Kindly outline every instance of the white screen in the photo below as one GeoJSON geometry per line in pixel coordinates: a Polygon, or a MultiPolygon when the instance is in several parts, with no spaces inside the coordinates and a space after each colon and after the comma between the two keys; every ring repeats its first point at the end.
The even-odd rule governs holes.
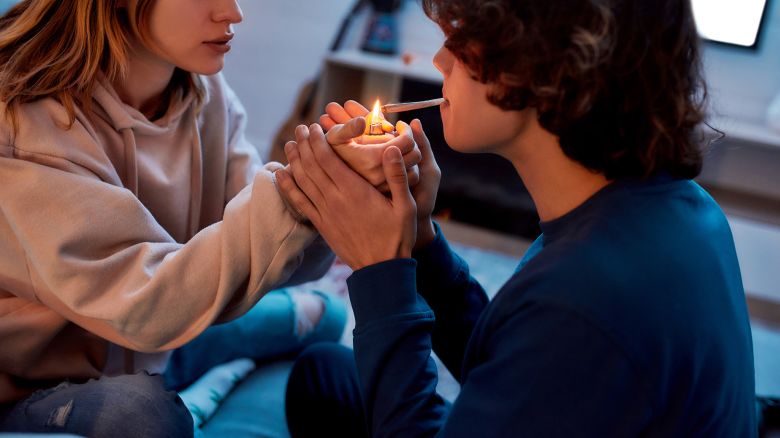
{"type": "Polygon", "coordinates": [[[716,41],[748,47],[754,45],[758,32],[766,0],[692,0],[693,10],[699,33],[704,38],[716,41]]]}

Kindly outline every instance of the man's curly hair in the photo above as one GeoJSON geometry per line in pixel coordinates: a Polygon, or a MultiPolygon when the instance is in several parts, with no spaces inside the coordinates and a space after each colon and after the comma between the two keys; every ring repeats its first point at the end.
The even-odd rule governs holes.
{"type": "Polygon", "coordinates": [[[699,41],[689,0],[632,1],[628,0],[422,0],[426,14],[440,25],[446,36],[445,46],[468,68],[474,79],[490,85],[489,101],[505,110],[537,109],[541,126],[558,136],[564,153],[591,170],[601,172],[609,179],[642,178],[664,172],[678,178],[694,178],[702,170],[702,150],[695,136],[697,127],[704,119],[706,89],[701,73],[699,41]]]}

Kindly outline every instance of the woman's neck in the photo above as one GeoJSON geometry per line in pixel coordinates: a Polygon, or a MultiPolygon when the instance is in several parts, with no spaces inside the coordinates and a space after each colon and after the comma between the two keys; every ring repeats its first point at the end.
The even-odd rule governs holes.
{"type": "Polygon", "coordinates": [[[112,85],[123,102],[138,110],[151,120],[160,113],[166,103],[164,98],[165,92],[173,77],[175,66],[166,62],[136,42],[131,49],[125,78],[116,78],[112,85]]]}
{"type": "Polygon", "coordinates": [[[521,138],[516,139],[516,144],[512,146],[513,156],[508,157],[521,177],[533,200],[541,221],[547,221],[557,219],[576,208],[608,184],[609,180],[602,174],[591,171],[565,155],[560,146],[558,138],[535,122],[521,138]]]}

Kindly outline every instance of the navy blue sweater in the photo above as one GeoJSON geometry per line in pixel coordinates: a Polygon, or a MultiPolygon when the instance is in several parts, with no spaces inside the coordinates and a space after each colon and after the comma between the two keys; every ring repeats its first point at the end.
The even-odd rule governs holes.
{"type": "Polygon", "coordinates": [[[754,378],[751,332],[733,239],[726,218],[712,198],[693,181],[657,178],[649,181],[612,183],[564,217],[541,224],[543,232],[520,263],[518,269],[490,303],[482,288],[469,274],[466,264],[450,250],[440,231],[430,245],[412,258],[387,261],[358,270],[347,280],[355,317],[354,346],[364,404],[372,436],[414,437],[435,435],[472,437],[543,436],[671,436],[742,437],[755,435],[754,378]],[[437,372],[430,355],[432,348],[461,383],[461,393],[450,407],[435,392],[437,372]]]}

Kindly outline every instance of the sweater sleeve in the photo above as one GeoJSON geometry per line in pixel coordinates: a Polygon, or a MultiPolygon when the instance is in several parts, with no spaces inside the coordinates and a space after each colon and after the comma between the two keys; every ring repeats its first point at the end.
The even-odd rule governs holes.
{"type": "Polygon", "coordinates": [[[408,436],[430,436],[441,427],[446,414],[446,404],[435,391],[437,380],[437,371],[431,355],[431,333],[434,323],[434,316],[427,304],[415,291],[416,261],[409,259],[397,259],[366,267],[353,273],[348,279],[349,293],[355,316],[354,347],[362,398],[370,435],[375,437],[408,436]]]}
{"type": "Polygon", "coordinates": [[[356,322],[354,346],[363,402],[371,436],[539,436],[639,436],[646,426],[650,413],[646,387],[627,358],[610,340],[609,336],[575,313],[549,305],[529,304],[492,323],[472,341],[460,394],[449,411],[435,391],[436,369],[430,356],[433,315],[414,290],[414,261],[398,260],[371,266],[355,272],[349,281],[350,295],[355,312],[356,322]]]}
{"type": "MultiPolygon", "coordinates": [[[[228,121],[227,125],[229,133],[228,137],[227,178],[225,198],[226,202],[230,200],[247,185],[251,183],[256,173],[263,169],[263,164],[256,147],[246,137],[247,116],[246,111],[238,97],[221,74],[215,77],[225,95],[228,121]]],[[[304,251],[299,268],[292,275],[282,286],[288,286],[315,280],[323,276],[332,264],[335,256],[322,238],[318,236],[304,251]]]]}
{"type": "Polygon", "coordinates": [[[457,380],[461,381],[462,363],[466,346],[477,320],[489,300],[482,286],[469,274],[468,264],[451,250],[437,223],[435,240],[414,254],[418,264],[417,273],[417,290],[432,308],[436,317],[436,322],[432,335],[433,350],[457,380]]]}
{"type": "Polygon", "coordinates": [[[200,231],[185,244],[178,243],[157,223],[152,215],[129,190],[104,182],[83,168],[54,157],[27,157],[25,152],[7,146],[0,148],[0,173],[3,177],[3,187],[0,191],[0,235],[4,236],[0,259],[4,265],[0,287],[31,301],[40,303],[98,336],[136,351],[147,352],[168,350],[186,343],[218,318],[228,318],[245,312],[267,291],[288,279],[301,262],[301,253],[315,238],[315,231],[296,222],[286,210],[268,171],[261,169],[253,176],[252,183],[242,189],[226,206],[222,220],[200,231]]]}

